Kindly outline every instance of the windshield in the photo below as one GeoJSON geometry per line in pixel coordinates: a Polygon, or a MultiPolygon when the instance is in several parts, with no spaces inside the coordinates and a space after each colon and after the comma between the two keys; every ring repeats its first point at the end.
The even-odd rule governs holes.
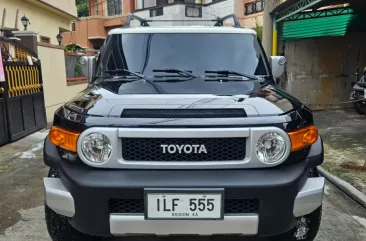
{"type": "MultiPolygon", "coordinates": [[[[206,72],[221,70],[232,71],[248,75],[263,76],[267,76],[268,72],[260,44],[255,36],[250,34],[221,34],[209,33],[205,34],[189,33],[129,33],[124,34],[109,35],[107,39],[99,60],[97,75],[107,79],[108,71],[113,70],[123,69],[139,73],[148,76],[167,75],[170,79],[175,77],[179,78],[183,77],[177,73],[157,73],[152,70],[178,69],[184,71],[188,71],[199,78],[193,78],[188,81],[167,82],[161,81],[156,83],[164,89],[165,93],[190,94],[244,94],[254,89],[254,80],[248,81],[233,82],[229,81],[222,83],[219,81],[206,81],[202,76],[215,75],[219,75],[206,72]]],[[[142,80],[122,84],[118,93],[141,93],[143,94],[151,92],[151,86],[143,87],[142,80]]]]}

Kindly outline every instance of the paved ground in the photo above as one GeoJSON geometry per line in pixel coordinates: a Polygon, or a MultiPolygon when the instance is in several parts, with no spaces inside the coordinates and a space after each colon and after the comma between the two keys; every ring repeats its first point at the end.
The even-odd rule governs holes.
{"type": "Polygon", "coordinates": [[[352,109],[348,109],[346,110],[334,110],[315,112],[314,115],[315,124],[319,130],[324,140],[325,156],[325,162],[323,166],[326,170],[355,186],[355,187],[366,195],[366,127],[366,115],[360,115],[352,109]],[[355,168],[365,168],[365,170],[344,168],[351,165],[355,168]]]}
{"type": "MultiPolygon", "coordinates": [[[[50,241],[45,226],[43,210],[43,196],[42,177],[47,174],[47,168],[43,165],[42,158],[42,138],[46,135],[46,131],[32,136],[24,141],[0,149],[0,194],[0,241],[50,241]]],[[[323,217],[320,231],[318,236],[317,241],[343,241],[347,240],[358,241],[366,241],[366,211],[360,207],[331,185],[327,183],[325,198],[323,204],[323,217]]]]}
{"type": "Polygon", "coordinates": [[[16,223],[21,217],[19,211],[28,209],[42,205],[43,189],[41,177],[45,175],[48,169],[42,164],[42,153],[43,143],[42,139],[44,139],[48,132],[38,132],[15,143],[0,148],[0,217],[0,233],[4,232],[4,229],[16,223]]]}

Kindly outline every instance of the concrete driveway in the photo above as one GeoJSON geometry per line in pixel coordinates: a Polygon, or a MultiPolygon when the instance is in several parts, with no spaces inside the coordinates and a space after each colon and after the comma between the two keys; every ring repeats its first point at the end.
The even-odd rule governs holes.
{"type": "Polygon", "coordinates": [[[314,118],[315,124],[319,130],[324,142],[325,156],[325,161],[322,167],[331,173],[337,176],[351,184],[366,195],[366,192],[366,139],[366,115],[360,115],[352,109],[346,109],[344,110],[331,110],[318,112],[314,112],[314,118]]]}
{"type": "MultiPolygon", "coordinates": [[[[8,158],[0,160],[0,191],[1,195],[0,202],[0,241],[50,241],[46,229],[43,210],[43,194],[42,177],[47,174],[47,169],[44,165],[42,159],[42,141],[37,142],[32,139],[33,145],[25,151],[21,151],[15,146],[0,150],[1,157],[5,156],[8,158]]],[[[331,185],[327,184],[323,206],[323,215],[321,228],[316,241],[343,241],[347,240],[358,241],[366,241],[366,211],[351,200],[331,185]]],[[[42,139],[45,133],[41,133],[38,139],[42,139]]],[[[169,238],[172,240],[178,240],[181,238],[169,238]]],[[[135,240],[139,238],[131,238],[135,240]]],[[[249,238],[246,240],[254,240],[249,238]]],[[[194,240],[198,238],[191,238],[194,240]]]]}

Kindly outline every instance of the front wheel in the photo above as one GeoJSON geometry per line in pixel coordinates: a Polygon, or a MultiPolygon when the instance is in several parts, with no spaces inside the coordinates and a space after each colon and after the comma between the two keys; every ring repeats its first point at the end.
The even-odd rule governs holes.
{"type": "Polygon", "coordinates": [[[320,207],[311,213],[302,217],[297,218],[297,223],[294,229],[293,229],[286,233],[272,237],[268,240],[273,241],[313,241],[315,238],[319,230],[321,220],[322,210],[322,206],[320,206],[320,207]]]}
{"type": "MultiPolygon", "coordinates": [[[[80,232],[74,228],[72,226],[69,222],[68,218],[57,213],[45,204],[45,218],[46,222],[47,230],[52,240],[53,241],[100,241],[100,239],[80,232]]],[[[60,177],[58,171],[54,169],[50,169],[48,177],[56,178],[60,177]]]]}
{"type": "Polygon", "coordinates": [[[72,227],[68,220],[68,218],[58,214],[51,209],[46,205],[45,206],[45,213],[47,229],[52,241],[98,241],[99,239],[82,233],[78,231],[72,227]]]}
{"type": "Polygon", "coordinates": [[[362,104],[359,102],[355,102],[354,105],[354,107],[358,114],[359,113],[360,115],[364,115],[365,113],[366,105],[362,104]]]}

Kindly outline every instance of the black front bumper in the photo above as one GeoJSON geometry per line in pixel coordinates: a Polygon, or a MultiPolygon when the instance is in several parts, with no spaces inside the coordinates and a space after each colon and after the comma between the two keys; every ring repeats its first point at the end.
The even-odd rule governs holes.
{"type": "Polygon", "coordinates": [[[312,146],[306,160],[290,165],[285,165],[269,169],[235,170],[117,170],[95,169],[82,164],[74,164],[60,158],[55,146],[51,144],[47,138],[45,142],[44,152],[45,162],[48,166],[59,170],[61,181],[73,196],[75,204],[75,215],[69,222],[78,230],[84,233],[97,236],[111,236],[109,223],[110,213],[108,203],[110,199],[143,199],[144,188],[224,188],[226,199],[259,199],[259,220],[258,235],[263,236],[280,234],[290,230],[295,226],[296,220],[293,214],[294,201],[298,193],[304,185],[309,175],[309,169],[323,163],[323,149],[321,139],[312,146]]]}

